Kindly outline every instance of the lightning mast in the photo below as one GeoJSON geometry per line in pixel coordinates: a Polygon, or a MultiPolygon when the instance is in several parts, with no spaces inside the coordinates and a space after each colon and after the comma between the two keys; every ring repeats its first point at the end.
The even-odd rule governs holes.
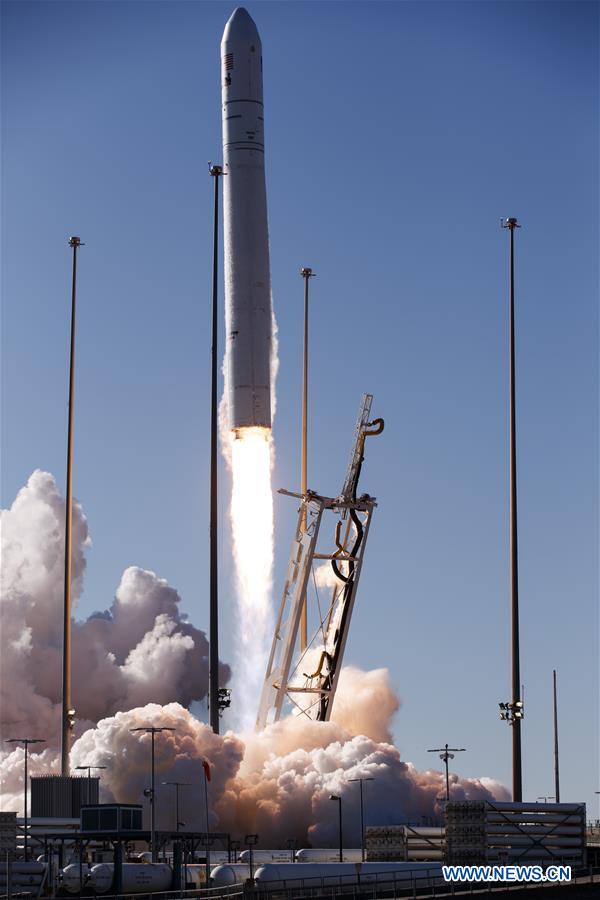
{"type": "Polygon", "coordinates": [[[301,499],[298,522],[291,549],[287,575],[279,610],[256,722],[257,730],[280,719],[285,701],[290,702],[300,714],[317,721],[329,721],[340,672],[372,516],[376,503],[367,493],[357,497],[357,488],[363,461],[365,440],[368,436],[380,434],[384,427],[383,419],[369,420],[373,395],[365,394],[362,398],[349,465],[341,494],[335,498],[326,497],[309,490],[299,494],[283,490],[279,493],[301,499]],[[299,655],[294,659],[303,608],[307,605],[307,595],[311,574],[317,601],[317,627],[305,647],[301,645],[299,655]],[[335,528],[335,551],[319,552],[318,543],[322,522],[329,512],[338,518],[335,528]],[[325,583],[333,583],[328,604],[321,604],[314,568],[316,560],[329,562],[331,569],[325,583]]]}

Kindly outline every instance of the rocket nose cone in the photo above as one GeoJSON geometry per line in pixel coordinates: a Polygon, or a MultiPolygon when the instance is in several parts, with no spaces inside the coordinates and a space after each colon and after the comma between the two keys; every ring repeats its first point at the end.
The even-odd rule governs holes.
{"type": "Polygon", "coordinates": [[[241,38],[246,39],[258,39],[258,30],[254,21],[245,8],[238,6],[234,11],[227,23],[223,35],[223,41],[231,40],[233,38],[237,39],[241,38]]]}

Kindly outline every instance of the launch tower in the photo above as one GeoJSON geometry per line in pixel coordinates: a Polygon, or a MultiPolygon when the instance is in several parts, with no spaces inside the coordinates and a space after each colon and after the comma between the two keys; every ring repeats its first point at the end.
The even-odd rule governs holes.
{"type": "Polygon", "coordinates": [[[371,521],[376,502],[369,494],[356,495],[363,460],[366,437],[382,433],[384,425],[383,419],[369,420],[373,396],[365,394],[361,402],[353,447],[342,492],[337,498],[325,497],[308,490],[303,494],[279,491],[301,500],[296,531],[292,544],[287,574],[277,620],[255,727],[261,729],[280,718],[287,699],[298,713],[317,721],[329,721],[339,677],[371,521]],[[316,626],[304,650],[295,655],[302,608],[307,602],[309,589],[314,592],[313,616],[316,626]],[[334,535],[334,549],[319,550],[319,540],[323,519],[337,517],[334,535]],[[316,571],[314,564],[321,560],[324,566],[316,571]]]}

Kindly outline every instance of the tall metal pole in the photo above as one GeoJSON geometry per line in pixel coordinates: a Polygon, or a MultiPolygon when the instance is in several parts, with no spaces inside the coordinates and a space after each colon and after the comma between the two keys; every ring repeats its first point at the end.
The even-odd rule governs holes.
{"type": "Polygon", "coordinates": [[[445,768],[446,790],[446,801],[449,801],[449,767],[448,763],[449,757],[448,753],[444,756],[445,768]]]}
{"type": "Polygon", "coordinates": [[[151,846],[152,862],[157,862],[157,854],[155,830],[155,734],[167,731],[175,732],[176,728],[164,726],[141,726],[129,730],[133,733],[138,732],[151,733],[151,779],[150,800],[151,822],[151,846]]]}
{"type": "Polygon", "coordinates": [[[351,782],[359,782],[360,786],[360,809],[361,831],[361,852],[362,862],[366,861],[365,860],[364,821],[363,794],[363,781],[375,781],[374,777],[361,777],[347,780],[351,782]]]}
{"type": "Polygon", "coordinates": [[[41,743],[46,743],[45,739],[32,739],[28,738],[22,739],[11,738],[6,740],[6,743],[23,744],[24,748],[24,860],[28,861],[28,748],[30,744],[41,743]]]}
{"type": "MultiPolygon", "coordinates": [[[[511,590],[511,634],[512,678],[512,700],[514,710],[521,701],[519,629],[517,512],[516,428],[515,371],[515,325],[514,302],[514,232],[519,226],[516,218],[507,218],[504,224],[510,235],[509,286],[509,353],[510,459],[510,564],[511,590]]],[[[515,717],[512,723],[513,790],[513,802],[522,802],[521,717],[515,717]]]]}
{"type": "Polygon", "coordinates": [[[28,781],[28,743],[26,741],[24,751],[24,825],[25,829],[24,832],[24,858],[26,862],[28,859],[28,799],[27,795],[28,781]]]}
{"type": "Polygon", "coordinates": [[[211,366],[211,427],[210,450],[210,566],[210,599],[209,648],[209,713],[210,725],[214,733],[219,734],[219,663],[218,640],[218,540],[217,527],[218,523],[217,448],[218,419],[217,394],[218,283],[218,229],[219,179],[223,172],[223,167],[209,164],[209,171],[214,180],[213,255],[212,308],[211,366]]]}
{"type": "MultiPolygon", "coordinates": [[[[308,342],[309,334],[308,323],[309,307],[308,303],[309,297],[309,280],[315,274],[311,268],[304,267],[299,271],[304,281],[304,329],[303,352],[303,377],[302,400],[302,425],[301,448],[301,493],[306,495],[307,487],[307,402],[308,390],[308,342]]],[[[307,605],[305,596],[301,611],[300,634],[300,641],[301,651],[305,650],[308,642],[307,619],[307,605]]],[[[304,509],[302,520],[302,529],[306,529],[306,515],[304,509]]]]}
{"type": "Polygon", "coordinates": [[[179,832],[180,828],[179,815],[179,788],[182,786],[189,786],[190,783],[176,782],[161,782],[165,786],[175,786],[176,790],[176,832],[179,832]]]}
{"type": "Polygon", "coordinates": [[[338,803],[339,823],[339,863],[343,862],[343,844],[342,821],[342,800],[341,796],[337,795],[330,795],[329,799],[338,803]]]}
{"type": "Polygon", "coordinates": [[[364,829],[364,819],[363,796],[363,783],[361,778],[359,783],[360,789],[360,810],[361,832],[361,861],[364,862],[365,860],[364,829]]]}
{"type": "Polygon", "coordinates": [[[341,795],[338,799],[339,805],[339,859],[340,863],[343,862],[343,841],[342,818],[342,800],[341,795]]]}
{"type": "Polygon", "coordinates": [[[557,706],[557,685],[556,670],[553,670],[553,702],[554,724],[554,758],[555,780],[555,798],[557,803],[560,803],[559,763],[558,723],[557,706]]]}
{"type": "Polygon", "coordinates": [[[155,833],[155,732],[154,728],[151,732],[151,794],[150,798],[151,810],[151,845],[152,863],[157,862],[158,857],[157,853],[155,833]]]}
{"type": "Polygon", "coordinates": [[[97,765],[99,766],[87,765],[80,765],[75,767],[77,771],[78,770],[87,770],[87,802],[91,805],[91,769],[100,770],[105,770],[108,766],[97,765]]]}
{"type": "Polygon", "coordinates": [[[447,742],[443,748],[434,748],[427,751],[428,752],[440,753],[440,759],[444,760],[445,768],[446,794],[446,801],[449,801],[450,797],[449,784],[449,771],[448,760],[454,758],[454,754],[458,752],[465,752],[465,748],[450,748],[447,742]]]}
{"type": "Polygon", "coordinates": [[[74,712],[71,707],[71,593],[72,571],[72,462],[75,356],[76,312],[76,280],[77,250],[83,244],[78,236],[71,236],[68,244],[73,249],[72,266],[71,329],[70,336],[70,359],[68,413],[67,459],[65,534],[64,596],[63,617],[63,651],[62,696],[61,761],[61,774],[68,777],[71,732],[74,724],[74,712]]]}
{"type": "Polygon", "coordinates": [[[205,859],[206,869],[206,884],[209,885],[210,877],[210,836],[209,817],[208,794],[208,777],[206,768],[203,764],[205,791],[205,805],[206,827],[206,855],[205,859]]]}

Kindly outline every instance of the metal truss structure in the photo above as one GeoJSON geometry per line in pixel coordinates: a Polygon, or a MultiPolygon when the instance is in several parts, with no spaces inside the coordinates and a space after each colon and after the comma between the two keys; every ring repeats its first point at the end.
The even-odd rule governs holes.
{"type": "Polygon", "coordinates": [[[366,394],[362,399],[348,469],[341,494],[335,498],[323,496],[311,491],[301,494],[284,491],[280,493],[300,499],[298,521],[292,547],[256,722],[257,730],[280,719],[286,701],[290,703],[296,713],[317,721],[329,721],[340,673],[359,581],[375,500],[367,494],[357,497],[357,488],[364,456],[365,437],[382,433],[384,425],[382,418],[368,422],[373,396],[366,394]],[[301,614],[305,604],[311,613],[310,621],[315,626],[305,648],[296,654],[301,614]],[[319,550],[319,541],[324,521],[336,517],[334,536],[335,549],[319,550]]]}

